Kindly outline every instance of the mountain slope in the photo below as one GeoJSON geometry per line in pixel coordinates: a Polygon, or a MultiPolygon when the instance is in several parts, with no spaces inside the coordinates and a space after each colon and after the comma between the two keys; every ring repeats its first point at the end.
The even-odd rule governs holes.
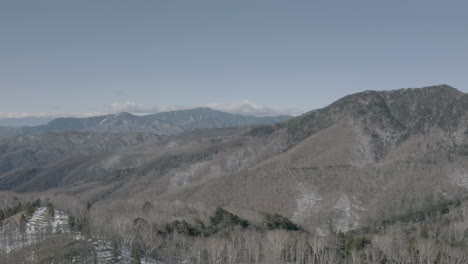
{"type": "MultiPolygon", "coordinates": [[[[87,161],[91,161],[97,156],[107,153],[112,153],[122,149],[129,148],[146,143],[162,141],[161,137],[151,133],[104,134],[98,134],[87,132],[59,132],[42,135],[32,135],[20,136],[10,139],[0,141],[0,189],[23,190],[42,190],[63,184],[63,180],[77,167],[81,166],[87,161]]],[[[92,173],[83,171],[83,176],[75,178],[73,182],[80,180],[86,175],[92,173]]]]}
{"type": "MultiPolygon", "coordinates": [[[[345,97],[328,106],[278,124],[253,127],[196,130],[112,150],[90,153],[79,160],[65,144],[62,154],[53,160],[42,159],[36,164],[37,155],[29,142],[23,145],[21,157],[32,157],[13,166],[3,165],[4,172],[0,177],[0,182],[17,180],[21,184],[11,185],[9,189],[25,191],[34,190],[45,190],[51,187],[37,184],[54,175],[60,179],[54,190],[104,204],[126,199],[138,202],[151,201],[182,201],[209,206],[224,206],[241,211],[280,213],[310,229],[315,228],[321,232],[345,231],[403,215],[462,197],[468,189],[468,135],[468,96],[446,85],[416,89],[406,89],[391,91],[367,91],[345,97]],[[23,175],[25,167],[40,171],[23,175]]],[[[17,160],[18,139],[0,142],[0,159],[17,160]]],[[[46,144],[46,139],[40,139],[41,150],[46,144]]]]}
{"type": "Polygon", "coordinates": [[[59,118],[51,121],[45,125],[30,127],[13,128],[9,127],[0,127],[0,138],[7,138],[18,135],[39,134],[60,131],[89,131],[99,133],[120,133],[143,132],[149,132],[161,135],[171,135],[198,128],[218,128],[240,126],[247,126],[263,124],[272,124],[286,120],[290,118],[289,116],[257,117],[226,113],[208,108],[198,108],[194,109],[165,112],[143,116],[137,116],[127,113],[123,113],[85,118],[59,118]]]}

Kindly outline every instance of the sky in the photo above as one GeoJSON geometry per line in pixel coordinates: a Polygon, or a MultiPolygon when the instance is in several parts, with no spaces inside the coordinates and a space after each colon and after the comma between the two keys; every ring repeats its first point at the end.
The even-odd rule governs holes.
{"type": "Polygon", "coordinates": [[[326,0],[307,1],[283,0],[188,0],[184,1],[172,0],[0,0],[0,117],[49,116],[80,116],[125,111],[139,114],[203,106],[207,106],[226,111],[258,115],[295,114],[323,107],[345,95],[366,90],[385,90],[446,84],[468,93],[468,1],[398,0],[347,1],[326,0]]]}

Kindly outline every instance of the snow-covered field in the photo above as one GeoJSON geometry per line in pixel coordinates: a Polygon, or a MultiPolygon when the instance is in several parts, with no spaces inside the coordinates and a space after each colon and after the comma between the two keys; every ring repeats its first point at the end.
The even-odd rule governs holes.
{"type": "MultiPolygon", "coordinates": [[[[79,232],[71,232],[69,225],[69,216],[64,212],[59,210],[55,210],[53,218],[47,211],[47,207],[39,207],[26,224],[24,228],[14,227],[10,225],[6,225],[0,228],[0,253],[8,254],[13,251],[22,249],[23,248],[45,240],[53,236],[66,235],[76,240],[86,240],[92,244],[94,248],[96,256],[96,264],[103,264],[112,263],[121,264],[129,264],[133,262],[129,245],[124,245],[118,249],[116,258],[114,258],[114,252],[110,241],[103,238],[92,236],[85,236],[79,232]]],[[[141,260],[141,264],[163,264],[155,260],[145,258],[141,260]]]]}

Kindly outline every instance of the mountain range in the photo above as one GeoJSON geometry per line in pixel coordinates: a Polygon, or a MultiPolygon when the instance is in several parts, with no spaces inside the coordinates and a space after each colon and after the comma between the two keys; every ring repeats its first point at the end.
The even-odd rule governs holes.
{"type": "Polygon", "coordinates": [[[0,141],[0,189],[24,192],[48,192],[70,194],[92,203],[105,204],[126,200],[142,204],[146,201],[179,201],[213,207],[224,206],[246,217],[261,213],[280,213],[305,227],[322,233],[351,230],[370,225],[376,221],[388,221],[424,208],[465,197],[468,185],[468,95],[446,85],[431,87],[385,91],[366,91],[344,97],[324,108],[315,110],[294,118],[264,119],[264,125],[257,125],[259,119],[221,113],[207,109],[174,112],[143,117],[122,114],[82,119],[58,119],[41,128],[46,134],[30,133],[0,141]]]}
{"type": "Polygon", "coordinates": [[[263,124],[272,124],[289,119],[292,116],[274,116],[258,117],[227,113],[207,108],[196,108],[194,109],[182,110],[139,116],[124,112],[115,114],[83,118],[58,118],[51,121],[44,125],[19,127],[0,127],[0,138],[7,138],[20,135],[37,134],[44,134],[49,132],[66,131],[87,131],[99,133],[117,133],[140,132],[149,132],[161,135],[171,135],[199,128],[216,128],[240,126],[247,126],[263,124]]]}

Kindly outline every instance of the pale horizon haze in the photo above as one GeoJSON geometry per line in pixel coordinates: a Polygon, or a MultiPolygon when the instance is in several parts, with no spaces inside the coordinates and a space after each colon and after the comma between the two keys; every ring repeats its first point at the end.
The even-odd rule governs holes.
{"type": "Polygon", "coordinates": [[[204,106],[230,112],[257,115],[298,114],[322,107],[345,95],[366,90],[386,90],[446,84],[468,93],[468,3],[461,1],[281,1],[272,0],[244,1],[126,1],[122,0],[84,1],[19,0],[0,2],[0,117],[86,116],[124,111],[140,114],[204,106]]]}

